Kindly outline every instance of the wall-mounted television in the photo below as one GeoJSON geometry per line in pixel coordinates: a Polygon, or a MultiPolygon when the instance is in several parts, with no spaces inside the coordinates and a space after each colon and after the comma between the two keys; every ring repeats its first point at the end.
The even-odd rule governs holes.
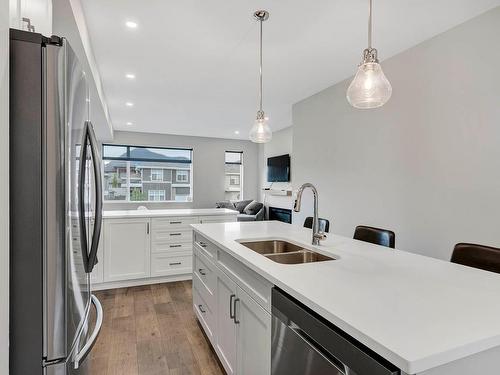
{"type": "Polygon", "coordinates": [[[290,182],[290,154],[273,157],[267,159],[267,178],[268,182],[290,182]]]}

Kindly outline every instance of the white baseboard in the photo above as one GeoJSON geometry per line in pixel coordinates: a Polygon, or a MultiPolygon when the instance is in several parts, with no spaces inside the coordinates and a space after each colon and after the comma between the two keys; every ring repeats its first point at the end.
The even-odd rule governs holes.
{"type": "Polygon", "coordinates": [[[121,288],[139,286],[156,284],[188,280],[192,280],[192,274],[190,273],[188,274],[171,276],[151,278],[134,280],[128,280],[111,282],[99,283],[92,285],[92,291],[96,291],[103,290],[121,288]]]}

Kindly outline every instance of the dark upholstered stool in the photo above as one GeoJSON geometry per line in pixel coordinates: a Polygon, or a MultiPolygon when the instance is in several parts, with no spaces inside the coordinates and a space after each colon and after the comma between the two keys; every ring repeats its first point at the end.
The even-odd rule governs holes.
{"type": "Polygon", "coordinates": [[[357,240],[363,241],[379,245],[388,247],[393,248],[395,247],[395,233],[389,230],[378,228],[371,227],[367,226],[357,226],[355,230],[353,238],[357,240]]]}

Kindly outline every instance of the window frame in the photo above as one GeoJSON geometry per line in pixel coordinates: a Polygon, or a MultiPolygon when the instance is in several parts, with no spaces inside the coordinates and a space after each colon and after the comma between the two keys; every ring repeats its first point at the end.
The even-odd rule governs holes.
{"type": "MultiPolygon", "coordinates": [[[[193,149],[182,147],[166,147],[152,146],[115,144],[109,143],[103,143],[101,149],[103,168],[105,162],[114,161],[119,161],[124,162],[125,166],[119,166],[126,169],[126,192],[125,199],[121,200],[109,200],[103,197],[105,203],[115,204],[116,203],[126,204],[149,203],[190,203],[194,201],[193,167],[193,149]],[[186,170],[188,177],[186,181],[182,181],[190,190],[190,195],[186,195],[186,201],[168,200],[149,200],[149,191],[147,200],[137,201],[131,200],[131,178],[132,162],[137,162],[160,163],[169,163],[184,164],[187,166],[181,170],[186,170]],[[190,159],[172,160],[167,160],[159,158],[143,158],[131,157],[131,149],[136,149],[138,148],[164,150],[174,150],[189,151],[190,159]],[[125,156],[116,157],[110,156],[105,156],[105,147],[122,147],[126,149],[125,156]]],[[[158,180],[152,180],[152,173],[148,181],[141,180],[142,182],[151,183],[163,182],[173,184],[172,172],[170,176],[170,181],[163,181],[165,174],[165,168],[158,168],[158,166],[152,166],[150,171],[157,170],[161,170],[162,177],[158,180]]],[[[177,170],[179,170],[179,167],[171,167],[172,171],[177,170]]],[[[167,195],[165,190],[163,190],[165,199],[167,195]]],[[[141,170],[141,178],[143,174],[141,170]]]]}
{"type": "Polygon", "coordinates": [[[239,200],[244,200],[244,155],[243,151],[226,150],[224,153],[224,165],[240,165],[239,173],[226,172],[224,173],[225,183],[224,181],[225,189],[225,194],[234,192],[238,192],[236,191],[227,190],[228,186],[226,186],[226,178],[229,178],[229,184],[231,187],[230,178],[231,180],[231,175],[235,176],[236,174],[239,178],[239,200]],[[232,161],[227,161],[227,153],[232,154],[239,154],[240,156],[239,161],[234,162],[232,161]]]}

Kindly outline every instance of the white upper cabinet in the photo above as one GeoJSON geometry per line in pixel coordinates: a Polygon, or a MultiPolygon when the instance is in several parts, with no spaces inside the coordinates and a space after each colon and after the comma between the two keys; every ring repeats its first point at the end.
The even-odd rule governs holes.
{"type": "Polygon", "coordinates": [[[10,0],[9,4],[10,14],[10,27],[28,31],[32,31],[43,34],[45,36],[52,36],[52,0],[10,0]]]}

